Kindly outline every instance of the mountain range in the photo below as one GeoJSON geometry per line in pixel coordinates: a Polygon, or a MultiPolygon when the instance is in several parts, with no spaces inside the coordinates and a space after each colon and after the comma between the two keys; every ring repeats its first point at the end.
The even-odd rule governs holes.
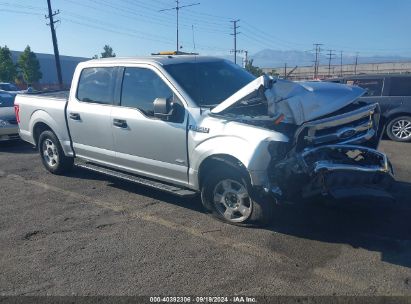
{"type": "MultiPolygon", "coordinates": [[[[312,66],[316,55],[311,52],[294,50],[283,51],[283,50],[264,49],[250,56],[250,59],[253,59],[253,65],[264,68],[273,67],[283,67],[285,63],[289,66],[312,66]]],[[[398,62],[411,61],[411,57],[406,57],[394,55],[374,56],[363,56],[359,52],[358,60],[358,64],[365,63],[398,62]]],[[[355,64],[355,55],[343,55],[343,59],[342,57],[343,64],[355,64]]],[[[319,57],[320,61],[320,65],[328,65],[328,55],[327,57],[324,51],[319,57]]],[[[336,53],[331,63],[333,65],[340,64],[340,52],[336,53]]]]}

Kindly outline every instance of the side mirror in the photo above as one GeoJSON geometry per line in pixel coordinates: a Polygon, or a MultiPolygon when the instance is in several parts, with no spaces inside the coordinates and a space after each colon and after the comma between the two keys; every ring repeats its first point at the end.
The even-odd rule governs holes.
{"type": "Polygon", "coordinates": [[[153,103],[154,107],[154,116],[163,120],[168,120],[173,114],[173,105],[170,99],[164,98],[156,98],[153,103]]]}

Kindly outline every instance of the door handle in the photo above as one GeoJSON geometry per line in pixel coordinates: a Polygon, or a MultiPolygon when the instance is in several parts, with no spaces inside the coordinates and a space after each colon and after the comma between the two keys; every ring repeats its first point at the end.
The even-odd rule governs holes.
{"type": "Polygon", "coordinates": [[[128,126],[126,120],[118,119],[113,119],[113,125],[120,128],[128,128],[128,126]]]}
{"type": "Polygon", "coordinates": [[[75,120],[80,120],[81,118],[80,119],[80,114],[76,113],[70,113],[69,115],[70,119],[75,120]]]}

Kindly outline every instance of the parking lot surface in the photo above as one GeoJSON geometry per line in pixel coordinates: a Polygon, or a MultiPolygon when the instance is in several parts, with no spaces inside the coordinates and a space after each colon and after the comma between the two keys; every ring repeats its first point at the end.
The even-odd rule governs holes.
{"type": "Polygon", "coordinates": [[[391,190],[398,200],[392,208],[375,207],[374,201],[346,206],[333,206],[316,203],[305,206],[285,206],[280,209],[269,227],[259,228],[242,228],[219,222],[203,212],[199,199],[182,199],[147,188],[99,175],[77,168],[67,176],[55,176],[44,170],[37,152],[29,145],[22,143],[1,143],[0,151],[0,295],[200,295],[204,296],[249,295],[411,295],[411,144],[384,141],[379,149],[387,153],[393,163],[398,181],[391,190]]]}

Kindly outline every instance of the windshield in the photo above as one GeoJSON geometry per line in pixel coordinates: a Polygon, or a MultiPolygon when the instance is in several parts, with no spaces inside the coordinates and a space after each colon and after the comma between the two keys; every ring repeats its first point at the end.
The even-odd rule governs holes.
{"type": "Polygon", "coordinates": [[[4,84],[0,84],[0,90],[9,91],[19,91],[18,87],[14,86],[16,85],[10,84],[6,84],[2,83],[4,84]]]}
{"type": "Polygon", "coordinates": [[[174,64],[166,65],[165,68],[168,72],[180,85],[195,102],[199,106],[203,106],[212,107],[217,105],[232,95],[246,85],[255,79],[255,77],[239,66],[228,61],[221,60],[213,62],[201,62],[174,64]]]}

